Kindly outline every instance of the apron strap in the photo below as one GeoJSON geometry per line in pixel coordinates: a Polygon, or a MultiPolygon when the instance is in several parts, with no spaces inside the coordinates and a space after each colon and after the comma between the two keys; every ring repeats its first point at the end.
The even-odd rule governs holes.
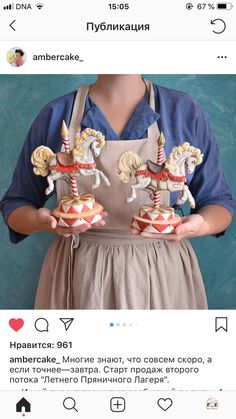
{"type": "Polygon", "coordinates": [[[77,91],[74,103],[72,115],[69,127],[70,137],[70,144],[71,150],[74,146],[74,138],[76,133],[81,131],[81,129],[80,125],[83,118],[84,111],[86,99],[90,88],[89,84],[85,86],[81,86],[77,91]]]}
{"type": "MultiPolygon", "coordinates": [[[[149,104],[152,110],[155,111],[155,99],[153,86],[152,82],[148,80],[144,80],[149,92],[149,104]]],[[[148,129],[148,138],[156,138],[157,141],[159,139],[160,133],[157,121],[155,121],[148,129]]]]}
{"type": "Polygon", "coordinates": [[[144,84],[145,83],[147,88],[149,92],[149,104],[151,108],[151,109],[155,111],[155,102],[154,91],[152,82],[148,80],[144,80],[144,84]]]}

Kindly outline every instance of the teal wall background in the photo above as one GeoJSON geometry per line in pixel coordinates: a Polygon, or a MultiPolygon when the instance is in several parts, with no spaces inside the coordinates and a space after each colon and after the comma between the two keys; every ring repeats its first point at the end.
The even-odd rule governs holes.
{"type": "MultiPolygon", "coordinates": [[[[10,183],[14,167],[28,130],[33,120],[44,105],[51,100],[74,90],[81,84],[90,83],[95,80],[97,76],[73,75],[20,75],[16,76],[2,75],[0,79],[0,196],[2,196],[10,183]]],[[[187,92],[198,100],[205,111],[213,127],[219,146],[222,164],[226,176],[236,198],[236,75],[143,75],[147,78],[158,84],[187,92]]],[[[33,235],[17,245],[13,245],[9,242],[7,228],[1,218],[0,223],[0,308],[9,309],[32,309],[41,265],[48,247],[53,237],[46,234],[33,235]]],[[[207,292],[209,308],[229,309],[236,308],[236,221],[234,220],[226,235],[219,239],[208,237],[191,240],[199,260],[207,292]]]]}

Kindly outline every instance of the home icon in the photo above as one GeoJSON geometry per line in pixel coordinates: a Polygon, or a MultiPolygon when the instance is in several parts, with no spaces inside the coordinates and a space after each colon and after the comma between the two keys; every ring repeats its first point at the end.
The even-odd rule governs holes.
{"type": "Polygon", "coordinates": [[[30,412],[31,410],[31,406],[29,402],[24,398],[22,398],[16,405],[16,412],[30,412]]]}

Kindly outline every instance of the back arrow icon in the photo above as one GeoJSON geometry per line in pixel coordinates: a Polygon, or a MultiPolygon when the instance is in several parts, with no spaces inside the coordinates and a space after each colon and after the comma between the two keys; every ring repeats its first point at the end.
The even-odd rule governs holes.
{"type": "Polygon", "coordinates": [[[217,31],[213,30],[214,33],[219,34],[223,33],[224,32],[226,28],[226,24],[224,20],[218,18],[218,19],[211,20],[211,24],[214,25],[218,22],[222,22],[223,23],[223,27],[222,29],[217,31]]]}
{"type": "Polygon", "coordinates": [[[16,20],[14,20],[10,23],[9,27],[10,26],[12,30],[16,31],[17,30],[13,27],[13,23],[14,24],[16,20]]]}

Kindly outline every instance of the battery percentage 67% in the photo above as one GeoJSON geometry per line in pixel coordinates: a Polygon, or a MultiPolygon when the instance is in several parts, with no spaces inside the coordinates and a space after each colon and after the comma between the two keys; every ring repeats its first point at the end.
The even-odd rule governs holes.
{"type": "MultiPolygon", "coordinates": [[[[200,3],[196,5],[196,7],[198,10],[202,10],[206,9],[211,10],[215,10],[215,4],[213,3],[200,3]]],[[[192,10],[194,7],[195,6],[191,3],[187,3],[186,6],[187,10],[192,10]]]]}

